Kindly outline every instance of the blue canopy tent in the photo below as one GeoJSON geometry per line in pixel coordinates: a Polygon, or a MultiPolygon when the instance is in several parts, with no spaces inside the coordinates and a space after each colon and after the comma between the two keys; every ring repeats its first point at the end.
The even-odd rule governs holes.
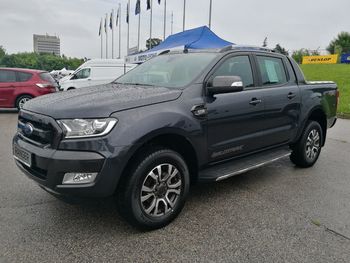
{"type": "Polygon", "coordinates": [[[168,50],[199,49],[216,49],[221,48],[232,45],[234,44],[222,39],[210,30],[207,26],[197,28],[188,30],[170,36],[157,46],[147,51],[140,53],[132,55],[126,57],[126,63],[140,63],[144,62],[149,59],[158,55],[163,52],[168,50]]]}

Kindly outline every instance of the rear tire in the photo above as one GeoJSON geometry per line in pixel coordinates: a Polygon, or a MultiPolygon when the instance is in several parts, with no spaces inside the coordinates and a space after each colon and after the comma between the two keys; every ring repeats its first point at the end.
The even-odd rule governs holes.
{"type": "Polygon", "coordinates": [[[16,101],[16,105],[15,105],[18,110],[21,110],[26,102],[33,98],[32,96],[28,95],[23,95],[19,97],[18,97],[16,101]]]}
{"type": "Polygon", "coordinates": [[[314,121],[309,121],[307,124],[305,129],[301,137],[297,143],[292,147],[292,153],[290,157],[291,161],[298,167],[306,168],[310,167],[314,165],[318,159],[320,154],[323,141],[324,141],[322,128],[318,122],[314,121]]]}
{"type": "Polygon", "coordinates": [[[176,218],[181,211],[184,205],[189,191],[190,181],[189,170],[182,156],[173,150],[163,148],[159,148],[148,151],[137,159],[132,166],[129,173],[124,174],[128,177],[119,189],[118,203],[121,214],[129,223],[141,229],[149,230],[161,228],[167,225],[176,218]]]}

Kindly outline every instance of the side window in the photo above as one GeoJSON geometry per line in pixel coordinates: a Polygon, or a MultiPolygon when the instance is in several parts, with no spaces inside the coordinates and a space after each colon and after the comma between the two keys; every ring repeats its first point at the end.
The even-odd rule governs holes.
{"type": "Polygon", "coordinates": [[[263,86],[279,85],[287,83],[287,78],[285,70],[282,59],[273,57],[257,56],[258,66],[260,70],[262,81],[263,86]]]}
{"type": "Polygon", "coordinates": [[[229,58],[225,61],[219,67],[214,73],[212,77],[213,78],[217,76],[237,76],[241,77],[244,87],[254,87],[254,83],[252,70],[250,60],[248,56],[244,55],[245,56],[237,56],[229,58]]]}
{"type": "Polygon", "coordinates": [[[31,79],[32,75],[31,73],[19,72],[18,71],[19,82],[25,82],[31,79]]]}
{"type": "Polygon", "coordinates": [[[83,69],[77,72],[75,75],[74,79],[84,79],[90,77],[90,73],[91,69],[90,68],[87,68],[83,69]]]}
{"type": "Polygon", "coordinates": [[[12,82],[16,82],[16,75],[15,71],[9,70],[0,70],[0,83],[12,82]]]}

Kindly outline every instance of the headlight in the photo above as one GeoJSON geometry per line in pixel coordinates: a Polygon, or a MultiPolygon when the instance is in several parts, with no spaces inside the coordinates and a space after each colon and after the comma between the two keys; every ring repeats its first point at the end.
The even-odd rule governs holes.
{"type": "Polygon", "coordinates": [[[105,135],[109,133],[117,123],[117,119],[111,118],[105,119],[75,119],[59,120],[58,123],[64,131],[65,134],[65,138],[77,138],[96,137],[105,135]]]}

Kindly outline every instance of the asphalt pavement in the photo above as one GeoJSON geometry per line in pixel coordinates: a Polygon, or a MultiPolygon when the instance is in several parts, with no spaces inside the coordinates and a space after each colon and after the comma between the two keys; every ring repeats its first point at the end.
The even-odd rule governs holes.
{"type": "Polygon", "coordinates": [[[193,187],[188,202],[177,220],[165,228],[150,232],[140,232],[123,221],[117,213],[113,199],[103,200],[77,205],[63,203],[42,190],[35,183],[24,176],[16,167],[12,157],[11,140],[16,128],[17,112],[3,111],[0,115],[0,262],[250,262],[350,262],[350,120],[339,120],[335,128],[329,130],[328,139],[317,164],[311,169],[300,169],[293,166],[288,158],[270,165],[218,183],[200,184],[193,187]]]}

